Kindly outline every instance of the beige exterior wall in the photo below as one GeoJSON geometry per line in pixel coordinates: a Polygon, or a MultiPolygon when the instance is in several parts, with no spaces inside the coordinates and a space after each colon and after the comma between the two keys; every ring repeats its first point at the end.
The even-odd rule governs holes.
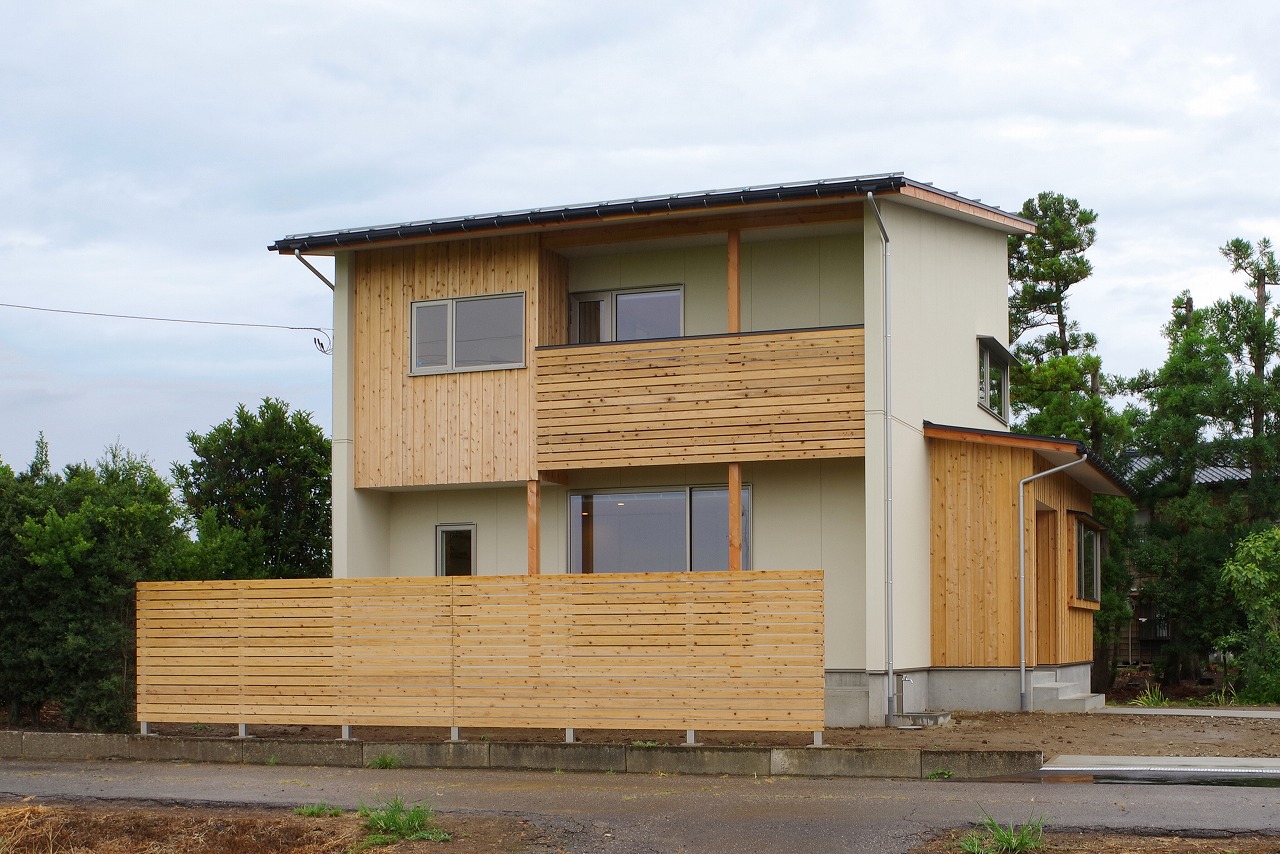
{"type": "MultiPolygon", "coordinates": [[[[953,219],[891,200],[877,199],[891,243],[890,275],[893,360],[893,584],[894,614],[893,665],[898,670],[930,666],[929,498],[930,484],[927,447],[922,432],[923,421],[991,429],[1004,426],[978,405],[976,389],[977,336],[986,335],[1007,339],[1006,237],[1002,232],[953,219]]],[[[868,670],[885,670],[887,654],[885,623],[885,417],[882,241],[874,216],[868,209],[864,233],[866,392],[867,521],[866,562],[866,639],[868,670]]]]}
{"type": "MultiPolygon", "coordinates": [[[[768,240],[766,232],[744,234],[741,259],[741,327],[744,332],[857,324],[862,322],[863,241],[857,232],[782,240],[768,240]]],[[[580,292],[674,284],[684,285],[685,335],[717,334],[727,332],[727,248],[721,243],[715,245],[580,256],[569,259],[569,292],[580,292]]]]}
{"type": "Polygon", "coordinates": [[[387,575],[399,577],[434,575],[436,570],[436,525],[471,524],[476,525],[477,575],[524,575],[527,571],[526,491],[522,488],[502,488],[427,490],[392,493],[389,497],[389,522],[388,527],[389,559],[387,575]]]}

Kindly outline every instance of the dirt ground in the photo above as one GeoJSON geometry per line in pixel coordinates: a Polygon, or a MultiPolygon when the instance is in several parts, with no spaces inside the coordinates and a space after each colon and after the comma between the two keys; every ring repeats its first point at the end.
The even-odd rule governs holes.
{"type": "MultiPolygon", "coordinates": [[[[184,807],[115,808],[100,806],[22,805],[0,808],[0,852],[10,854],[210,854],[345,854],[360,845],[366,834],[355,811],[333,818],[304,818],[285,810],[188,808],[184,807]]],[[[445,845],[421,841],[369,849],[373,851],[400,852],[444,851],[450,854],[493,854],[557,850],[552,840],[543,839],[534,827],[515,819],[468,816],[440,816],[437,823],[454,838],[445,845]]]]}
{"type": "MultiPolygon", "coordinates": [[[[1043,846],[1034,850],[1039,854],[1043,852],[1071,852],[1078,854],[1151,854],[1158,852],[1165,854],[1274,854],[1280,850],[1280,839],[1273,837],[1239,836],[1207,839],[1109,834],[1055,833],[1051,831],[1045,833],[1043,846]]],[[[953,854],[962,850],[958,845],[969,831],[955,831],[940,837],[925,845],[912,849],[911,854],[953,854]]]]}
{"type": "MultiPolygon", "coordinates": [[[[954,713],[952,725],[910,730],[879,727],[831,729],[824,731],[824,744],[839,746],[955,750],[1042,750],[1047,760],[1060,754],[1185,756],[1280,757],[1280,719],[1213,718],[1208,716],[1154,716],[1130,714],[954,713]]],[[[811,733],[737,732],[697,731],[699,742],[715,746],[802,746],[812,743],[811,733]]],[[[662,730],[576,730],[576,738],[584,743],[667,745],[683,744],[686,733],[662,730]]],[[[449,738],[448,728],[352,727],[352,737],[365,741],[445,741],[449,738]]],[[[462,738],[470,741],[563,742],[564,730],[492,729],[462,729],[462,738]]],[[[263,738],[333,739],[341,735],[338,726],[250,726],[249,734],[263,738]]],[[[167,724],[152,727],[158,734],[192,736],[234,736],[236,727],[167,724]]]]}

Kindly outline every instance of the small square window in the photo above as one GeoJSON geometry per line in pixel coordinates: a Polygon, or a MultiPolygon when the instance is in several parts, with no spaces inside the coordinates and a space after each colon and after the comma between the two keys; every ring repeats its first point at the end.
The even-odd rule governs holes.
{"type": "Polygon", "coordinates": [[[440,525],[436,527],[437,547],[436,574],[440,576],[471,576],[476,574],[476,526],[472,524],[454,524],[450,525],[440,525]]]}

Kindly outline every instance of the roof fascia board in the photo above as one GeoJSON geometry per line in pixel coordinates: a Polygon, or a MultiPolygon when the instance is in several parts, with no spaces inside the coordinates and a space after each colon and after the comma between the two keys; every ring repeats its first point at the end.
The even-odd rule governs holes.
{"type": "Polygon", "coordinates": [[[934,209],[941,208],[944,214],[976,224],[994,228],[1007,234],[1031,234],[1036,232],[1036,226],[1034,222],[987,205],[939,190],[929,185],[906,179],[905,184],[898,192],[904,202],[909,204],[914,203],[934,209]]]}

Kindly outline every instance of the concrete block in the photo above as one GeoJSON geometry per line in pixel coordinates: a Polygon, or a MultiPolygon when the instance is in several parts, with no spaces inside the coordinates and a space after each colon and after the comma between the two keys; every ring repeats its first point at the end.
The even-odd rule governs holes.
{"type": "Polygon", "coordinates": [[[626,751],[626,768],[627,772],[650,773],[657,772],[708,775],[770,775],[771,757],[769,748],[670,747],[628,747],[626,751]]]}
{"type": "Polygon", "coordinates": [[[617,745],[573,744],[494,743],[489,744],[489,766],[496,768],[516,768],[554,770],[613,771],[619,772],[628,770],[627,748],[617,745]]]}
{"type": "Polygon", "coordinates": [[[1043,763],[1043,754],[1039,751],[939,751],[923,750],[921,754],[921,777],[926,778],[936,771],[950,771],[953,777],[961,779],[972,779],[1009,776],[1040,770],[1043,763]]]}
{"type": "Polygon", "coordinates": [[[420,768],[485,768],[490,766],[490,743],[483,742],[412,743],[408,742],[388,743],[366,742],[363,746],[363,764],[367,766],[378,756],[386,754],[395,755],[401,760],[403,767],[420,768]]]}
{"type": "Polygon", "coordinates": [[[824,747],[820,748],[775,748],[771,750],[770,773],[776,775],[919,779],[921,771],[921,751],[917,749],[878,749],[824,747]]]}
{"type": "Polygon", "coordinates": [[[353,767],[360,767],[364,764],[362,748],[358,742],[345,742],[325,740],[308,740],[302,741],[253,738],[241,741],[242,761],[247,764],[266,764],[353,767]]]}
{"type": "Polygon", "coordinates": [[[201,738],[129,735],[129,758],[147,761],[173,761],[239,763],[243,761],[242,748],[243,742],[235,739],[225,738],[201,738]]]}
{"type": "Polygon", "coordinates": [[[22,747],[23,733],[19,731],[0,731],[0,758],[19,758],[22,754],[22,747]]]}
{"type": "Polygon", "coordinates": [[[22,739],[22,757],[33,759],[85,759],[128,758],[128,735],[119,734],[45,732],[24,732],[22,739]]]}

